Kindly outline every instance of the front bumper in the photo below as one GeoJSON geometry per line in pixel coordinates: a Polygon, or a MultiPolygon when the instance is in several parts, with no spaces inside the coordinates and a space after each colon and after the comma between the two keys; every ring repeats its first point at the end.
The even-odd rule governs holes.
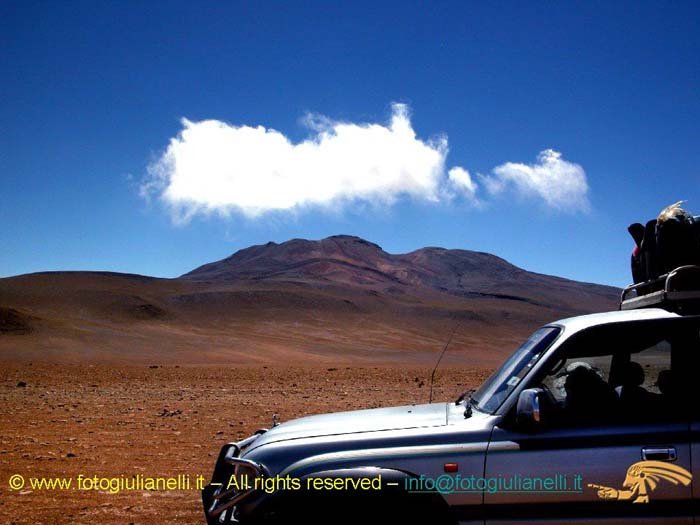
{"type": "Polygon", "coordinates": [[[205,516],[209,525],[237,522],[236,515],[236,507],[260,490],[256,487],[255,479],[269,477],[269,473],[265,465],[239,457],[241,453],[263,434],[268,430],[260,429],[251,436],[241,441],[224,445],[221,450],[213,473],[211,482],[202,490],[202,498],[205,516]]]}

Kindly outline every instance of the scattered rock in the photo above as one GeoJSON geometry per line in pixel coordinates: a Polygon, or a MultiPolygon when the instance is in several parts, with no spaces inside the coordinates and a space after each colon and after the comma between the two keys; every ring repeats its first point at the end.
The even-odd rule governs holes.
{"type": "Polygon", "coordinates": [[[160,412],[156,414],[159,417],[172,417],[177,416],[182,414],[182,410],[178,409],[171,411],[165,408],[163,408],[160,412]]]}

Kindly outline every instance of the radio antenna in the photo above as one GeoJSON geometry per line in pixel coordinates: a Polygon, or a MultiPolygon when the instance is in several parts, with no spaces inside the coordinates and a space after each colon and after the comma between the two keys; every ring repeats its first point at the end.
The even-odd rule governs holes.
{"type": "Polygon", "coordinates": [[[434,380],[435,374],[444,355],[449,346],[453,339],[461,323],[456,322],[455,326],[447,342],[442,351],[432,372],[430,380],[430,386],[429,403],[432,403],[433,393],[434,380]]]}

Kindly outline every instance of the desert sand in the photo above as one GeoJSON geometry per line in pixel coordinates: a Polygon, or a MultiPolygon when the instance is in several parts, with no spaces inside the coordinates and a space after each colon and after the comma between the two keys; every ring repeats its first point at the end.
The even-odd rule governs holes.
{"type": "MultiPolygon", "coordinates": [[[[79,524],[204,523],[200,495],[193,485],[198,475],[208,481],[221,445],[247,436],[259,428],[270,428],[273,413],[279,414],[280,422],[305,415],[373,407],[427,403],[431,366],[403,366],[384,364],[373,366],[306,366],[230,365],[226,366],[150,365],[78,365],[7,361],[1,363],[0,398],[4,412],[0,421],[0,522],[11,524],[79,524]],[[135,490],[112,494],[107,490],[31,490],[30,478],[70,478],[75,481],[79,475],[90,478],[187,476],[192,484],[190,490],[135,490]],[[20,490],[9,489],[9,478],[19,473],[27,484],[20,490]]],[[[477,386],[485,379],[491,368],[457,366],[446,361],[437,372],[433,400],[453,400],[465,389],[477,386]]]]}
{"type": "Polygon", "coordinates": [[[524,271],[495,256],[478,252],[427,248],[400,255],[389,254],[376,245],[355,237],[335,236],[319,241],[294,240],[251,247],[172,279],[103,272],[47,272],[0,279],[0,345],[2,417],[0,421],[0,523],[204,523],[196,480],[208,480],[221,446],[271,425],[273,412],[283,421],[306,415],[364,408],[427,403],[431,370],[450,336],[454,336],[437,375],[434,400],[453,400],[465,389],[475,387],[540,325],[567,316],[616,308],[620,290],[524,271]],[[178,490],[136,490],[110,493],[108,481],[103,490],[82,490],[77,484],[80,475],[88,479],[187,478],[192,486],[178,490]],[[73,480],[68,490],[31,488],[31,478],[73,480]],[[15,491],[10,488],[12,476],[23,476],[15,491]]]}

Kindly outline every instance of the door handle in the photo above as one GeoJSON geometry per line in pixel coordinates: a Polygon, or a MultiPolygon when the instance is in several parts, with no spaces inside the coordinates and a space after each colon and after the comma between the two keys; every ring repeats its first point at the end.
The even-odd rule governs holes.
{"type": "Polygon", "coordinates": [[[676,461],[677,457],[676,447],[643,447],[642,450],[642,459],[652,461],[652,460],[661,461],[676,461]]]}

